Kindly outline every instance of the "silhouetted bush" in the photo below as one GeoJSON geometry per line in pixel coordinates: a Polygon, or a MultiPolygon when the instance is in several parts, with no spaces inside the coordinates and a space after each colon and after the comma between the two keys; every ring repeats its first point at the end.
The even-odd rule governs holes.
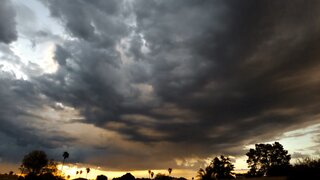
{"type": "Polygon", "coordinates": [[[167,176],[163,174],[157,174],[155,178],[153,179],[158,180],[172,180],[175,178],[168,176],[167,176]]]}
{"type": "Polygon", "coordinates": [[[158,173],[154,179],[157,180],[185,180],[187,179],[182,177],[178,178],[169,176],[162,174],[159,173],[159,175],[158,173]]]}
{"type": "Polygon", "coordinates": [[[288,165],[284,166],[271,166],[268,171],[266,175],[269,176],[288,176],[291,170],[292,170],[292,166],[291,165],[288,165]]]}
{"type": "Polygon", "coordinates": [[[56,176],[51,173],[48,173],[37,175],[33,173],[30,173],[26,175],[24,179],[27,180],[63,180],[65,179],[59,176],[56,176]]]}
{"type": "Polygon", "coordinates": [[[66,179],[61,176],[55,175],[51,173],[46,173],[39,176],[42,178],[40,179],[45,180],[64,180],[66,179]]]}
{"type": "Polygon", "coordinates": [[[314,180],[319,180],[320,178],[320,159],[315,160],[315,159],[306,158],[302,160],[301,160],[296,164],[293,167],[289,174],[288,179],[293,180],[303,179],[314,180]]]}
{"type": "Polygon", "coordinates": [[[96,179],[97,180],[108,180],[107,176],[103,175],[98,175],[96,179]]]}
{"type": "Polygon", "coordinates": [[[28,173],[25,177],[25,180],[40,180],[40,179],[36,174],[32,173],[28,173]]]}
{"type": "Polygon", "coordinates": [[[117,178],[113,178],[113,180],[135,180],[135,177],[130,173],[126,173],[126,174],[122,176],[117,178]]]}

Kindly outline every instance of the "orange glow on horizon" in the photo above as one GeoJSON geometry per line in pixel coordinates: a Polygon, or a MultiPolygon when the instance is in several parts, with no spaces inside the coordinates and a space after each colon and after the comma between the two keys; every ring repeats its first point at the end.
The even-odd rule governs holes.
{"type": "MultiPolygon", "coordinates": [[[[148,170],[137,170],[125,171],[117,170],[119,171],[113,170],[115,171],[109,170],[105,170],[100,167],[92,168],[94,167],[89,167],[90,171],[87,175],[86,171],[86,167],[82,165],[81,166],[77,165],[69,164],[68,165],[64,165],[63,170],[63,174],[66,176],[70,175],[70,179],[77,178],[86,178],[86,174],[88,179],[95,179],[99,175],[104,175],[108,177],[108,179],[111,179],[116,177],[120,177],[127,173],[130,173],[137,178],[149,178],[148,170]],[[79,171],[82,170],[82,174],[76,174],[76,171],[79,171]]],[[[196,178],[198,169],[174,169],[174,167],[170,176],[177,177],[183,177],[188,179],[192,179],[192,177],[196,178]]],[[[158,173],[162,174],[169,175],[168,170],[169,169],[156,169],[150,171],[154,172],[154,178],[158,173]]],[[[236,174],[237,173],[243,173],[247,172],[247,169],[235,169],[236,174]]],[[[58,169],[61,169],[61,165],[58,165],[58,169]]]]}
{"type": "MultiPolygon", "coordinates": [[[[69,174],[71,179],[76,178],[86,178],[86,174],[88,179],[95,179],[99,175],[104,175],[108,177],[108,179],[111,179],[116,177],[120,177],[126,173],[130,173],[134,176],[138,178],[147,178],[149,177],[148,170],[142,170],[122,171],[113,171],[103,170],[103,169],[99,167],[94,168],[89,166],[90,170],[90,171],[87,176],[86,169],[86,167],[69,164],[70,165],[64,165],[63,170],[63,174],[67,177],[69,174]],[[82,170],[82,174],[76,174],[76,171],[79,171],[82,170]]],[[[171,175],[169,176],[180,177],[184,177],[188,179],[191,179],[192,177],[196,177],[197,173],[197,171],[189,169],[173,169],[171,175]]],[[[157,169],[155,170],[151,170],[154,172],[155,176],[159,173],[162,174],[169,175],[168,170],[166,169],[157,169]]],[[[61,169],[61,165],[58,165],[58,169],[61,169]]]]}

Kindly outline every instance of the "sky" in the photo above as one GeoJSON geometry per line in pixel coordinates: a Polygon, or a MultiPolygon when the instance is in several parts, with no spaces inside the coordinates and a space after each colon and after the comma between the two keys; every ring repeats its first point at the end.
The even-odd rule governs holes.
{"type": "Polygon", "coordinates": [[[0,167],[6,170],[19,165],[24,155],[35,149],[42,149],[52,158],[61,161],[63,151],[70,153],[66,169],[74,167],[91,167],[97,171],[120,172],[145,172],[149,169],[164,170],[170,167],[181,175],[196,171],[207,164],[214,156],[222,154],[230,156],[238,169],[247,168],[245,154],[255,143],[271,143],[275,141],[281,142],[294,159],[308,156],[319,157],[320,144],[320,2],[316,0],[305,1],[299,0],[267,1],[183,0],[97,0],[93,1],[77,0],[70,1],[58,0],[0,0],[0,167]]]}

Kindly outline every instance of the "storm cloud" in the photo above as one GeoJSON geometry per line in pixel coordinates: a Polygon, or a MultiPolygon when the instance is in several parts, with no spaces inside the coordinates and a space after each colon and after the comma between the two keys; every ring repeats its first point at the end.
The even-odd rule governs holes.
{"type": "Polygon", "coordinates": [[[9,43],[17,39],[17,35],[15,17],[15,12],[12,6],[11,1],[7,0],[3,0],[1,1],[0,14],[0,42],[7,43],[9,43]]]}
{"type": "MultiPolygon", "coordinates": [[[[58,66],[56,72],[39,75],[31,75],[25,82],[3,79],[4,83],[11,83],[5,87],[18,86],[17,90],[8,92],[3,88],[0,95],[2,99],[12,98],[2,105],[0,119],[7,126],[22,127],[11,123],[21,123],[21,118],[13,116],[21,107],[25,113],[30,105],[32,109],[51,107],[56,111],[62,111],[64,107],[70,107],[79,112],[79,118],[60,123],[67,124],[73,122],[91,125],[108,134],[107,138],[95,139],[98,143],[90,147],[81,144],[82,149],[72,148],[73,153],[78,155],[74,162],[83,161],[121,169],[140,169],[176,166],[177,159],[184,161],[194,157],[203,159],[216,154],[244,155],[243,147],[249,144],[268,141],[280,136],[285,132],[319,123],[320,97],[320,58],[320,21],[319,2],[295,0],[285,1],[195,1],[191,0],[157,1],[146,0],[130,1],[75,1],[49,0],[43,4],[49,9],[51,15],[64,27],[68,37],[55,44],[54,59],[58,66]],[[20,99],[18,104],[14,99],[20,99]]],[[[59,129],[60,137],[54,136],[54,132],[45,139],[46,144],[39,141],[24,142],[52,149],[56,146],[63,146],[64,142],[69,142],[68,147],[78,147],[77,143],[79,137],[68,135],[68,130],[59,129]]],[[[7,32],[1,29],[4,24],[0,20],[0,40],[10,43],[11,36],[1,35],[7,32]]],[[[19,134],[15,135],[1,126],[1,132],[13,138],[19,139],[19,134]]],[[[17,132],[22,133],[27,131],[18,128],[17,132]]]]}

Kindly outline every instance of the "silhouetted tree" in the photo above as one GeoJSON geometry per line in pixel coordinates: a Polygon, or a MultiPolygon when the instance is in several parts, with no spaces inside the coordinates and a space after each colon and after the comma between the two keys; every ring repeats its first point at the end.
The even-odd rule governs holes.
{"type": "Polygon", "coordinates": [[[154,172],[152,172],[150,173],[151,177],[152,179],[154,175],[154,172]]]}
{"type": "Polygon", "coordinates": [[[90,168],[86,168],[86,174],[87,172],[86,177],[86,179],[89,172],[90,172],[90,168]]]}
{"type": "Polygon", "coordinates": [[[209,166],[204,169],[200,169],[198,172],[198,177],[202,180],[221,179],[234,179],[232,171],[233,171],[234,167],[229,158],[222,155],[219,157],[215,157],[211,162],[209,166]]]}
{"type": "Polygon", "coordinates": [[[287,173],[287,169],[289,169],[290,165],[289,160],[290,162],[291,157],[288,153],[279,142],[275,142],[274,144],[257,144],[255,145],[255,149],[250,149],[248,153],[245,154],[249,157],[248,158],[247,162],[250,169],[248,173],[249,176],[261,176],[265,175],[272,176],[284,175],[287,173]]]}
{"type": "Polygon", "coordinates": [[[46,155],[45,152],[41,151],[33,151],[24,157],[22,166],[21,167],[25,168],[29,173],[25,176],[24,180],[63,180],[65,179],[61,176],[60,176],[58,171],[57,164],[54,160],[48,160],[46,155]]]}
{"type": "Polygon", "coordinates": [[[83,171],[81,170],[79,172],[81,178],[81,176],[83,171]]]}
{"type": "Polygon", "coordinates": [[[107,176],[103,175],[98,175],[96,179],[97,180],[108,180],[107,176]]]}
{"type": "Polygon", "coordinates": [[[168,172],[170,176],[171,175],[172,169],[173,168],[168,168],[168,172]]]}
{"type": "Polygon", "coordinates": [[[48,161],[46,153],[43,151],[36,150],[24,156],[23,160],[22,161],[22,165],[30,172],[36,175],[40,173],[43,167],[44,168],[48,163],[48,161]]]}
{"type": "MultiPolygon", "coordinates": [[[[64,178],[60,176],[56,176],[51,173],[46,173],[42,174],[39,176],[38,177],[39,180],[66,180],[64,178]]],[[[34,180],[33,178],[32,180],[34,180]]]]}
{"type": "Polygon", "coordinates": [[[213,163],[213,171],[218,179],[222,179],[231,178],[233,177],[233,173],[232,172],[234,168],[234,166],[231,162],[229,158],[222,155],[221,154],[220,158],[216,157],[214,159],[212,163],[213,163]]]}
{"type": "Polygon", "coordinates": [[[63,156],[63,161],[61,169],[61,172],[63,170],[63,166],[64,166],[65,159],[69,158],[69,153],[66,151],[65,151],[62,156],[63,156]]]}
{"type": "Polygon", "coordinates": [[[43,169],[42,167],[42,172],[40,173],[49,173],[55,175],[55,176],[58,175],[58,171],[57,164],[58,166],[57,162],[56,162],[52,159],[51,158],[48,162],[48,163],[43,169]]]}

